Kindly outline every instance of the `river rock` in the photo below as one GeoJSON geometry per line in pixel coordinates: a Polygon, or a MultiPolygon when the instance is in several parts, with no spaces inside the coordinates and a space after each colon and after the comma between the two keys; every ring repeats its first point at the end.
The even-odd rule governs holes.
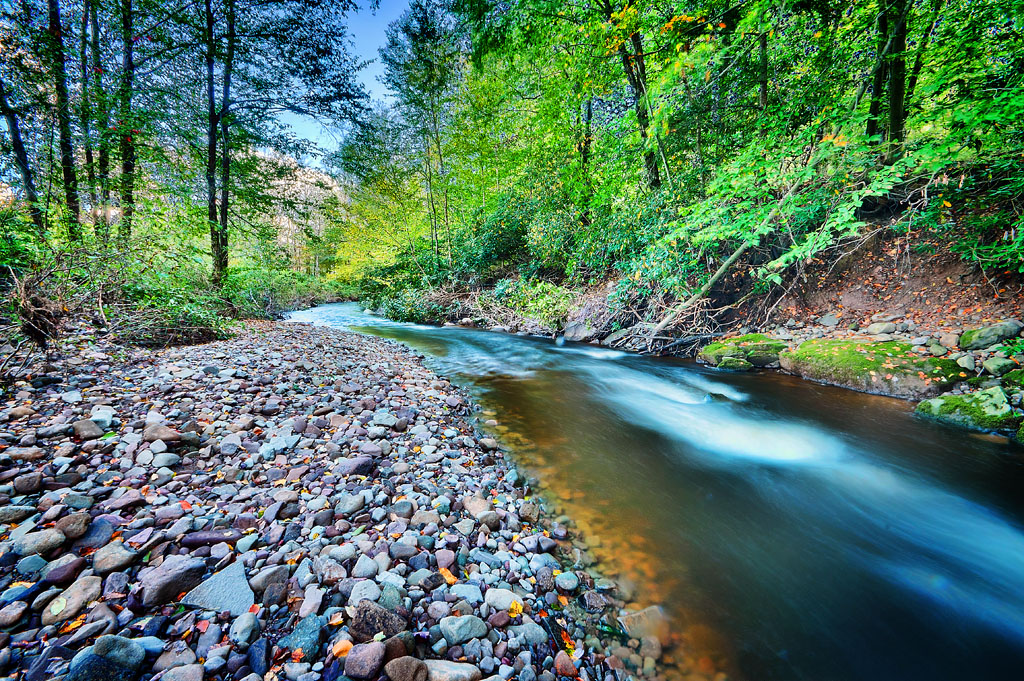
{"type": "Polygon", "coordinates": [[[428,677],[429,681],[481,681],[482,675],[479,668],[474,665],[443,660],[435,660],[429,659],[423,661],[427,668],[428,677]]]}
{"type": "Polygon", "coordinates": [[[260,632],[260,624],[254,613],[250,612],[244,612],[235,619],[229,630],[229,639],[243,648],[256,639],[260,632]]]}
{"type": "Polygon", "coordinates": [[[381,641],[362,644],[357,644],[350,650],[346,659],[344,669],[345,675],[357,679],[367,679],[376,678],[384,662],[385,652],[385,646],[381,641]]]}
{"type": "Polygon", "coordinates": [[[141,645],[131,639],[114,635],[105,635],[98,638],[93,645],[92,652],[122,667],[130,669],[138,669],[142,664],[145,658],[145,651],[141,645]]]}
{"type": "Polygon", "coordinates": [[[401,616],[386,609],[373,601],[364,600],[358,603],[350,627],[350,632],[357,641],[367,641],[372,639],[378,634],[382,634],[386,639],[405,631],[408,627],[407,621],[401,616]]]}
{"type": "Polygon", "coordinates": [[[4,524],[17,523],[33,515],[36,511],[35,506],[13,505],[0,506],[0,524],[4,524]]]}
{"type": "Polygon", "coordinates": [[[485,598],[486,604],[492,608],[499,610],[509,610],[514,603],[521,607],[524,605],[522,598],[510,590],[498,588],[492,588],[487,590],[485,598]]]}
{"type": "Polygon", "coordinates": [[[44,529],[34,532],[29,532],[15,539],[13,543],[13,549],[17,554],[22,555],[46,554],[61,546],[65,540],[65,536],[57,529],[44,529]]]}
{"type": "Polygon", "coordinates": [[[91,419],[85,419],[74,422],[73,429],[75,437],[81,440],[94,440],[103,436],[103,430],[97,422],[91,419]]]}
{"type": "Polygon", "coordinates": [[[315,614],[311,614],[301,619],[293,631],[279,641],[278,646],[293,651],[301,649],[308,654],[311,655],[318,650],[323,641],[324,629],[327,622],[326,618],[315,614]]]}
{"type": "Polygon", "coordinates": [[[1016,362],[1008,358],[996,357],[992,357],[985,360],[982,364],[985,370],[990,374],[997,376],[1001,376],[1021,367],[1016,362]]]}
{"type": "Polygon", "coordinates": [[[114,541],[93,553],[93,569],[98,573],[103,574],[119,570],[131,564],[137,556],[137,553],[126,548],[122,541],[114,541]]]}
{"type": "Polygon", "coordinates": [[[102,579],[97,576],[83,576],[47,604],[43,611],[41,620],[44,626],[66,621],[75,617],[90,603],[98,599],[101,595],[102,579]]]}
{"type": "Polygon", "coordinates": [[[163,604],[176,598],[180,594],[190,590],[199,584],[206,570],[205,562],[200,559],[195,559],[179,555],[167,556],[159,566],[147,569],[141,576],[140,583],[142,594],[142,604],[149,606],[163,604]]]}
{"type": "Polygon", "coordinates": [[[233,617],[238,617],[255,604],[255,594],[246,579],[244,567],[241,562],[236,560],[225,568],[211,576],[189,592],[180,602],[184,605],[219,612],[229,611],[233,617]]]}
{"type": "Polygon", "coordinates": [[[392,660],[386,664],[384,670],[386,674],[391,681],[427,681],[429,673],[427,666],[423,661],[411,656],[403,656],[392,660]]]}
{"type": "Polygon", "coordinates": [[[965,350],[974,350],[987,348],[1018,335],[1024,326],[1018,320],[1010,320],[980,328],[966,331],[959,337],[959,346],[965,350]]]}
{"type": "Polygon", "coordinates": [[[441,632],[447,642],[451,645],[459,645],[472,639],[482,637],[487,634],[487,625],[481,618],[471,615],[451,616],[443,618],[439,623],[441,632]]]}

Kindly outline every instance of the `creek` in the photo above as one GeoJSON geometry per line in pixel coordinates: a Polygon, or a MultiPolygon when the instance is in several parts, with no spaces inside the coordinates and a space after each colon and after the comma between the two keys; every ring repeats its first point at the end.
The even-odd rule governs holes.
{"type": "Polygon", "coordinates": [[[498,433],[522,468],[540,480],[546,495],[583,530],[602,571],[634,591],[637,604],[661,603],[693,659],[707,658],[734,679],[838,681],[1024,679],[1024,468],[1019,449],[1000,438],[971,433],[915,418],[910,403],[815,384],[775,373],[748,374],[717,372],[688,361],[637,356],[609,349],[471,329],[400,324],[363,313],[356,304],[334,304],[294,313],[291,320],[341,327],[400,341],[424,353],[432,367],[466,389],[499,424],[498,433]]]}

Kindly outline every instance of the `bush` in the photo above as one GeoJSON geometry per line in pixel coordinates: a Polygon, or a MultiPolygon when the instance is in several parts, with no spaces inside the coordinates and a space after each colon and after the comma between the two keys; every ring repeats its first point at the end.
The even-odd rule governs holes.
{"type": "Polygon", "coordinates": [[[253,318],[276,318],[286,311],[303,308],[340,298],[340,291],[329,283],[306,274],[288,270],[274,270],[255,267],[229,269],[222,283],[220,294],[237,316],[253,318]]]}
{"type": "Polygon", "coordinates": [[[563,327],[575,296],[572,291],[547,281],[539,280],[527,280],[518,278],[503,280],[496,285],[493,298],[515,311],[534,320],[551,329],[558,329],[563,327]]]}
{"type": "Polygon", "coordinates": [[[377,308],[382,315],[397,321],[425,324],[436,323],[447,320],[458,315],[458,306],[441,303],[431,300],[426,292],[414,289],[406,289],[396,293],[382,302],[377,308]]]}

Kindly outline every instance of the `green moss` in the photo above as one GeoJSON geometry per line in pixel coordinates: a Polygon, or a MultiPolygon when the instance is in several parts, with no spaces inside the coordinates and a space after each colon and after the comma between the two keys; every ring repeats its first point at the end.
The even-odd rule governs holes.
{"type": "Polygon", "coordinates": [[[1024,388],[1024,369],[1017,369],[1004,374],[1001,378],[1004,385],[1019,388],[1024,388]]]}
{"type": "Polygon", "coordinates": [[[753,368],[753,364],[739,357],[729,356],[724,356],[718,364],[717,367],[721,369],[740,371],[747,371],[753,368]]]}
{"type": "Polygon", "coordinates": [[[812,379],[865,391],[910,397],[932,393],[963,378],[961,368],[952,360],[933,357],[924,357],[913,352],[910,344],[892,341],[886,342],[817,339],[804,342],[797,349],[780,353],[780,363],[788,370],[812,379]]]}
{"type": "Polygon", "coordinates": [[[709,344],[700,350],[699,357],[710,364],[719,365],[724,357],[734,357],[742,359],[756,366],[765,366],[777,360],[780,352],[789,346],[786,342],[772,339],[763,334],[754,333],[735,337],[709,344]]]}
{"type": "Polygon", "coordinates": [[[946,395],[923,401],[916,407],[916,413],[924,416],[954,423],[970,428],[985,430],[1001,430],[1014,428],[1020,422],[1022,417],[1014,411],[1002,389],[997,386],[988,389],[962,395],[946,395]]]}

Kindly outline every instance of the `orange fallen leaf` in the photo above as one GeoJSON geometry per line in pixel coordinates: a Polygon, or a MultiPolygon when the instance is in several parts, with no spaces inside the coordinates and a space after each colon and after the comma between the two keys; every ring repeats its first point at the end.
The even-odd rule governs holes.
{"type": "Polygon", "coordinates": [[[438,571],[449,585],[454,585],[458,581],[456,577],[452,574],[449,569],[441,567],[438,571]]]}
{"type": "Polygon", "coordinates": [[[335,658],[342,658],[348,655],[353,646],[353,642],[343,639],[336,642],[332,648],[332,653],[335,658]]]}

